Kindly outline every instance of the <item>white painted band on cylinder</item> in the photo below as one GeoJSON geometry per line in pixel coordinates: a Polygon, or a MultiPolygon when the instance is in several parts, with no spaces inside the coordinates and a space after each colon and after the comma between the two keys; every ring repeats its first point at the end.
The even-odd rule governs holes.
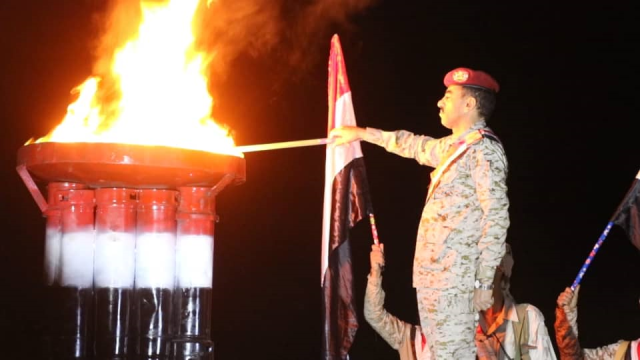
{"type": "Polygon", "coordinates": [[[177,238],[176,259],[177,268],[176,269],[178,282],[177,287],[183,288],[196,287],[211,288],[213,276],[213,246],[214,242],[212,236],[202,235],[182,235],[177,238]]]}
{"type": "Polygon", "coordinates": [[[173,289],[175,282],[175,247],[176,237],[175,233],[143,233],[138,235],[136,239],[135,262],[135,288],[164,288],[173,289]]]}
{"type": "Polygon", "coordinates": [[[95,232],[91,230],[81,232],[63,233],[61,239],[61,261],[60,265],[61,275],[61,285],[66,286],[82,288],[90,288],[93,284],[93,256],[95,232]]]}
{"type": "Polygon", "coordinates": [[[133,288],[134,284],[135,264],[135,245],[136,237],[134,233],[118,232],[106,231],[108,232],[98,232],[96,236],[94,268],[94,287],[133,288]]]}
{"type": "Polygon", "coordinates": [[[44,254],[45,262],[45,285],[50,286],[59,281],[60,272],[61,252],[61,239],[62,235],[59,228],[46,228],[45,247],[45,256],[44,254]]]}

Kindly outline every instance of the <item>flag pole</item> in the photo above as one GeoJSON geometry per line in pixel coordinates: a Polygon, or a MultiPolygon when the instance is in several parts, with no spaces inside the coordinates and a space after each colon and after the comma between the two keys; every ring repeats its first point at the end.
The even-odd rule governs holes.
{"type": "Polygon", "coordinates": [[[320,138],[318,139],[300,140],[274,143],[240,146],[236,146],[235,149],[243,153],[248,152],[252,152],[270,150],[290,148],[309,146],[330,144],[334,141],[329,138],[320,138]]]}
{"type": "Polygon", "coordinates": [[[572,285],[570,290],[575,291],[576,288],[580,283],[585,273],[607,236],[614,223],[613,221],[610,221],[605,228],[605,229],[599,238],[586,260],[579,272],[572,285]]]}
{"type": "Polygon", "coordinates": [[[377,228],[374,215],[371,211],[371,213],[369,213],[369,218],[371,226],[372,231],[373,241],[375,245],[379,245],[380,244],[378,235],[377,228]]]}
{"type": "MultiPolygon", "coordinates": [[[[574,291],[581,281],[589,266],[615,223],[616,224],[626,228],[625,223],[629,221],[629,216],[630,208],[633,207],[634,202],[637,203],[638,189],[639,191],[638,180],[640,180],[640,172],[638,172],[633,184],[625,196],[613,215],[590,253],[571,286],[571,290],[574,291]]],[[[638,235],[637,232],[634,240],[632,236],[632,242],[637,247],[639,246],[638,235]]],[[[631,229],[624,229],[628,232],[631,229]]]]}

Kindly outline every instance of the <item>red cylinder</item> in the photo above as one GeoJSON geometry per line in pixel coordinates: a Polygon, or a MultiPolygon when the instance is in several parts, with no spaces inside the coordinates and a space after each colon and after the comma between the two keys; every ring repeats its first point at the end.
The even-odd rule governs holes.
{"type": "Polygon", "coordinates": [[[137,229],[138,233],[162,233],[166,232],[175,233],[176,229],[176,218],[177,192],[173,190],[167,190],[150,189],[146,190],[140,190],[139,194],[137,218],[137,229]]]}
{"type": "Polygon", "coordinates": [[[180,201],[178,215],[178,225],[176,251],[176,272],[177,286],[174,298],[175,321],[174,326],[175,332],[172,344],[172,355],[176,358],[182,359],[199,358],[209,358],[213,351],[213,343],[210,338],[211,334],[211,311],[214,240],[213,236],[215,211],[214,206],[215,202],[210,187],[180,187],[180,201]]]}
{"type": "Polygon", "coordinates": [[[135,233],[136,225],[136,211],[138,194],[138,190],[134,189],[120,188],[100,188],[95,191],[96,201],[96,231],[105,231],[135,233]]]}
{"type": "Polygon", "coordinates": [[[90,288],[93,284],[94,207],[94,190],[75,190],[61,190],[57,192],[56,201],[60,208],[61,214],[61,281],[63,286],[69,286],[81,288],[90,288]]]}
{"type": "Polygon", "coordinates": [[[215,204],[215,199],[211,194],[211,188],[207,187],[179,187],[180,197],[178,212],[178,235],[208,235],[213,236],[214,230],[215,204]]]}
{"type": "Polygon", "coordinates": [[[62,213],[62,233],[68,233],[83,232],[94,228],[94,211],[95,203],[93,190],[61,190],[57,192],[57,201],[62,213]]]}
{"type": "Polygon", "coordinates": [[[133,288],[134,280],[135,248],[136,222],[137,190],[122,188],[102,188],[95,191],[96,199],[96,234],[94,268],[95,287],[133,288]]]}
{"type": "Polygon", "coordinates": [[[161,359],[168,358],[169,344],[172,334],[170,321],[171,317],[171,299],[175,282],[175,251],[177,191],[149,189],[150,190],[140,190],[137,215],[134,309],[133,315],[135,338],[134,353],[141,355],[145,358],[161,359]]]}
{"type": "Polygon", "coordinates": [[[94,263],[94,317],[95,321],[94,350],[97,359],[120,359],[126,357],[129,340],[129,316],[133,292],[135,268],[136,212],[138,191],[134,189],[118,188],[103,188],[95,190],[96,200],[96,233],[94,263]]]}
{"type": "Polygon", "coordinates": [[[90,342],[90,336],[92,320],[93,289],[94,231],[94,191],[72,186],[68,187],[55,185],[49,195],[51,206],[48,216],[53,219],[60,214],[59,260],[56,278],[55,286],[49,287],[47,304],[49,313],[47,333],[51,340],[49,352],[53,354],[53,358],[83,358],[89,355],[91,347],[90,342]]]}
{"type": "Polygon", "coordinates": [[[86,185],[78,183],[66,182],[52,182],[47,185],[48,206],[48,210],[60,210],[60,203],[63,199],[61,192],[68,190],[79,190],[86,189],[86,185]]]}
{"type": "Polygon", "coordinates": [[[59,201],[61,199],[60,192],[72,189],[83,189],[87,186],[83,184],[66,182],[52,182],[47,185],[47,193],[48,198],[47,209],[45,215],[47,219],[46,228],[45,251],[45,284],[50,286],[53,285],[59,285],[60,281],[61,246],[62,224],[62,214],[59,201]]]}
{"type": "Polygon", "coordinates": [[[182,288],[211,288],[212,284],[214,233],[214,198],[211,194],[211,188],[203,187],[179,187],[180,195],[176,251],[176,271],[177,287],[182,288]]]}

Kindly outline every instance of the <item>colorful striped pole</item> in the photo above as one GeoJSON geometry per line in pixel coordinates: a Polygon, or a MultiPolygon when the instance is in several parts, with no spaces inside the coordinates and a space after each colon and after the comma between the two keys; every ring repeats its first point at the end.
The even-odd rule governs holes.
{"type": "Polygon", "coordinates": [[[369,216],[370,223],[371,225],[373,240],[375,245],[379,245],[380,244],[374,215],[373,213],[370,213],[369,216]]]}
{"type": "Polygon", "coordinates": [[[572,285],[570,290],[575,291],[575,289],[580,283],[585,273],[607,236],[614,223],[613,221],[610,221],[596,243],[585,262],[579,272],[572,285]]]}

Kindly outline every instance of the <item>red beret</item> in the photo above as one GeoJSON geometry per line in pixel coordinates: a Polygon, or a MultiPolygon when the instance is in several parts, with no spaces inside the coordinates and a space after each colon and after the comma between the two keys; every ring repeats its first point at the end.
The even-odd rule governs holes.
{"type": "Polygon", "coordinates": [[[488,74],[482,71],[460,67],[448,72],[444,78],[444,85],[448,87],[452,85],[472,86],[484,88],[495,92],[499,92],[499,85],[495,79],[494,79],[488,74]]]}

